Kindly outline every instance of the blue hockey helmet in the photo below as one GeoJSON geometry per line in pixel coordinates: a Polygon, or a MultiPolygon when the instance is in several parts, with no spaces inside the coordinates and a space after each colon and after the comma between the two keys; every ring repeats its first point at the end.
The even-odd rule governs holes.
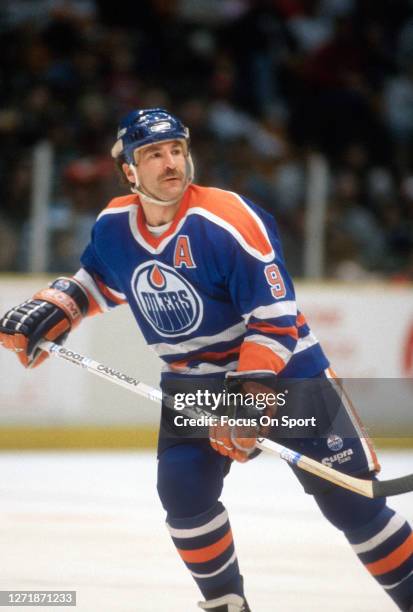
{"type": "Polygon", "coordinates": [[[183,140],[189,145],[189,131],[179,119],[164,109],[160,108],[151,108],[147,109],[135,110],[131,112],[123,118],[119,125],[117,136],[117,140],[111,151],[112,156],[116,159],[122,156],[128,164],[134,164],[134,151],[141,147],[162,141],[173,140],[183,140]]]}

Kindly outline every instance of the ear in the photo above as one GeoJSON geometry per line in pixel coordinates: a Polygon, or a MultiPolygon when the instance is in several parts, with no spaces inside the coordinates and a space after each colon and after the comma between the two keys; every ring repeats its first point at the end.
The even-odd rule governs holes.
{"type": "Polygon", "coordinates": [[[130,183],[135,184],[135,178],[132,171],[127,163],[123,163],[122,166],[122,170],[126,177],[130,183]]]}

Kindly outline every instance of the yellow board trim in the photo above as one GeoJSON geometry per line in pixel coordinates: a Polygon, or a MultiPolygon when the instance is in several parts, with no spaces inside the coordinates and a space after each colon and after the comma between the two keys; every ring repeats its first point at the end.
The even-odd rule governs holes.
{"type": "Polygon", "coordinates": [[[384,449],[413,449],[413,437],[402,437],[398,438],[392,437],[382,437],[378,438],[374,438],[373,440],[375,448],[384,449]]]}
{"type": "Polygon", "coordinates": [[[0,450],[59,449],[142,449],[157,447],[157,428],[132,427],[84,427],[0,427],[0,450]]]}
{"type": "MultiPolygon", "coordinates": [[[[71,449],[75,450],[102,449],[155,449],[157,444],[158,429],[151,427],[123,426],[89,427],[85,426],[71,427],[16,427],[0,427],[0,452],[10,450],[51,449],[71,449]]],[[[376,448],[413,449],[413,437],[393,438],[380,437],[372,439],[376,448]]]]}

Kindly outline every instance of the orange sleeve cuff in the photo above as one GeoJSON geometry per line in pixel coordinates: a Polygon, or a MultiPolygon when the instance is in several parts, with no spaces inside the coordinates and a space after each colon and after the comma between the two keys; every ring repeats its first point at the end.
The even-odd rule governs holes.
{"type": "Polygon", "coordinates": [[[274,371],[275,373],[279,373],[286,365],[283,359],[267,347],[254,342],[244,342],[241,347],[237,371],[266,370],[274,371]]]}

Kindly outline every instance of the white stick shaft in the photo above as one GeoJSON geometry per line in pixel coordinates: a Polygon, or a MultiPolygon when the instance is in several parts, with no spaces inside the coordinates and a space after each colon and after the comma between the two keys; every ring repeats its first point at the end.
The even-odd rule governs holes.
{"type": "Polygon", "coordinates": [[[113,368],[108,367],[99,362],[67,348],[49,341],[43,341],[39,344],[39,348],[46,351],[52,356],[81,367],[96,375],[120,386],[126,389],[158,403],[162,404],[162,392],[159,390],[139,381],[135,378],[127,375],[113,368]]]}
{"type": "MultiPolygon", "coordinates": [[[[38,347],[48,352],[52,356],[81,367],[92,373],[113,383],[159,404],[162,404],[162,392],[132,377],[72,350],[48,341],[42,341],[38,347]]],[[[291,450],[266,438],[258,438],[257,447],[264,452],[274,454],[287,462],[315,475],[342,487],[368,497],[373,497],[372,482],[347,475],[337,471],[297,452],[291,450]]],[[[188,409],[192,416],[198,416],[203,413],[212,416],[209,412],[189,408],[179,412],[189,414],[188,409]],[[197,415],[193,414],[197,410],[197,415]]]]}

